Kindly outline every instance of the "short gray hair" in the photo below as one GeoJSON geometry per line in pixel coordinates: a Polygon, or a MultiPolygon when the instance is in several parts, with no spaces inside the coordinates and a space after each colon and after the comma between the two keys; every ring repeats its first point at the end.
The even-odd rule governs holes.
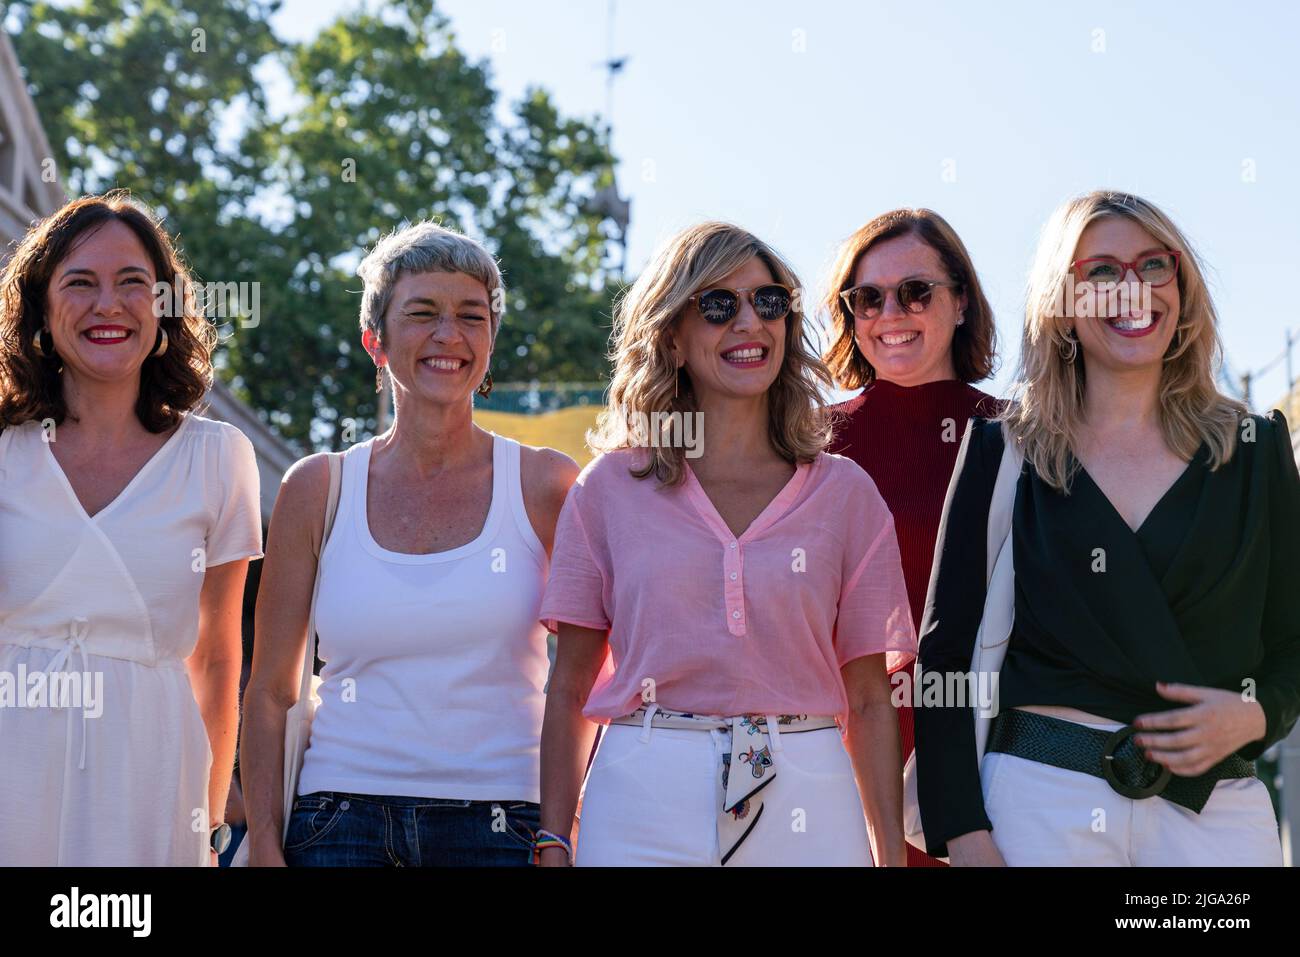
{"type": "Polygon", "coordinates": [[[359,265],[356,272],[364,284],[360,315],[361,329],[371,331],[382,340],[384,316],[391,300],[395,284],[402,275],[435,272],[462,273],[482,282],[488,293],[493,338],[499,329],[505,302],[505,290],[500,270],[494,258],[481,244],[462,234],[431,221],[422,221],[407,227],[396,229],[381,239],[359,265]]]}

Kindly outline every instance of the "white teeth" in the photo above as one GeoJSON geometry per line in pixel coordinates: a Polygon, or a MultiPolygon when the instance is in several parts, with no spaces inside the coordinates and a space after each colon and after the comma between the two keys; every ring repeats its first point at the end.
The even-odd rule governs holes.
{"type": "Polygon", "coordinates": [[[1151,315],[1147,315],[1137,319],[1119,319],[1112,322],[1115,328],[1126,331],[1142,330],[1148,328],[1152,325],[1153,319],[1151,315]]]}
{"type": "Polygon", "coordinates": [[[425,364],[435,368],[447,371],[454,371],[459,369],[462,365],[461,360],[434,358],[422,360],[425,364]]]}
{"type": "Polygon", "coordinates": [[[739,349],[724,353],[722,358],[732,361],[744,361],[762,358],[764,349],[758,348],[749,348],[747,349],[739,349]]]}
{"type": "Polygon", "coordinates": [[[909,333],[889,333],[881,336],[881,341],[890,346],[902,345],[911,342],[919,336],[919,332],[911,332],[909,333]]]}
{"type": "Polygon", "coordinates": [[[116,340],[126,338],[128,332],[119,330],[90,330],[87,334],[89,338],[96,340],[116,340]]]}

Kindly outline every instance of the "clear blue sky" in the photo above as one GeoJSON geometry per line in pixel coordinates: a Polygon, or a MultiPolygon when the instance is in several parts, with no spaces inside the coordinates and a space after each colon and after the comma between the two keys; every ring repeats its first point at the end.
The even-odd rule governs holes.
{"type": "MultiPolygon", "coordinates": [[[[1073,193],[1099,187],[1131,189],[1161,205],[1192,239],[1208,266],[1230,364],[1238,371],[1258,369],[1281,352],[1287,327],[1300,332],[1300,311],[1293,292],[1300,255],[1300,46],[1300,5],[1284,2],[1143,4],[998,2],[782,2],[766,0],[620,0],[615,14],[615,52],[631,56],[613,97],[620,186],[633,200],[629,271],[636,273],[662,238],[700,218],[727,218],[751,229],[792,258],[806,284],[818,289],[837,243],[873,215],[904,204],[934,207],[952,223],[969,247],[997,315],[1003,358],[994,385],[1004,387],[1014,372],[1027,268],[1040,226],[1056,204],[1073,193]],[[944,181],[945,161],[955,163],[955,182],[944,181]],[[1253,163],[1254,182],[1242,179],[1246,163],[1253,163]]],[[[603,111],[608,0],[441,0],[462,48],[474,59],[489,59],[497,87],[509,101],[531,83],[547,87],[565,112],[589,116],[603,111]]],[[[285,37],[306,37],[357,0],[286,0],[275,25],[285,37]]],[[[1283,366],[1256,380],[1255,405],[1270,403],[1285,390],[1283,366]]]]}

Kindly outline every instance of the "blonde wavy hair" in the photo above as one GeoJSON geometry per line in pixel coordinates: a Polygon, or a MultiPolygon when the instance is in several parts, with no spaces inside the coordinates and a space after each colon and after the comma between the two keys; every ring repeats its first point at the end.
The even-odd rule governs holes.
{"type": "Polygon", "coordinates": [[[1160,424],[1167,446],[1179,456],[1190,461],[1203,441],[1208,445],[1211,470],[1230,460],[1236,448],[1238,424],[1247,411],[1245,405],[1218,392],[1214,377],[1223,359],[1217,316],[1196,255],[1187,239],[1164,213],[1148,201],[1128,193],[1100,190],[1073,198],[1057,209],[1044,227],[1029,278],[1019,370],[1010,402],[1001,416],[1040,477],[1050,486],[1067,494],[1079,466],[1072,453],[1082,419],[1087,374],[1082,353],[1068,363],[1062,351],[1071,348],[1066,336],[1073,322],[1059,307],[1065,300],[1067,279],[1080,237],[1089,224],[1104,217],[1121,216],[1135,221],[1166,247],[1181,253],[1177,279],[1180,302],[1178,324],[1164,361],[1159,387],[1160,424]]]}
{"type": "MultiPolygon", "coordinates": [[[[646,441],[630,425],[638,417],[699,411],[686,369],[677,369],[668,340],[670,331],[684,318],[690,296],[715,284],[756,256],[770,270],[773,281],[794,289],[792,309],[785,321],[785,354],[783,364],[768,393],[769,413],[768,436],[775,450],[790,463],[811,462],[831,441],[832,422],[821,391],[831,389],[832,379],[805,330],[801,286],[793,269],[777,252],[744,229],[725,222],[705,222],[683,230],[660,247],[651,262],[616,305],[610,359],[614,367],[605,408],[587,437],[588,446],[597,453],[644,446],[646,441]]],[[[654,474],[664,486],[678,486],[685,478],[685,450],[677,443],[651,443],[647,462],[630,470],[639,479],[654,474]]]]}

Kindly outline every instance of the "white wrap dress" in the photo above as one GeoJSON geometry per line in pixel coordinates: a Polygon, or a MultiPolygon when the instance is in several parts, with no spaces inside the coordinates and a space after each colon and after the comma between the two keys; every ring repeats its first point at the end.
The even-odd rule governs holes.
{"type": "Polygon", "coordinates": [[[262,554],[258,471],[250,441],[232,425],[190,414],[115,500],[91,517],[83,510],[37,422],[0,432],[0,865],[152,866],[209,864],[207,791],[212,752],[184,662],[197,644],[199,599],[206,568],[262,554]],[[36,672],[66,680],[75,672],[87,676],[81,696],[39,699],[30,694],[36,672]]]}

